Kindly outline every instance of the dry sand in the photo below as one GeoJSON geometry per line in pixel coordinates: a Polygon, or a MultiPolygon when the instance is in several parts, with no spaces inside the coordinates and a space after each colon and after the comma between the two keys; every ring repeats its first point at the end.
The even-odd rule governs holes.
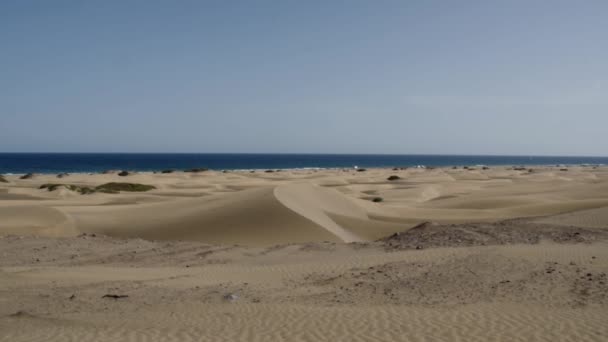
{"type": "Polygon", "coordinates": [[[52,175],[39,175],[27,180],[8,175],[0,187],[0,341],[438,341],[608,341],[608,168],[574,167],[567,171],[539,166],[532,172],[496,167],[489,170],[437,169],[370,169],[364,173],[351,170],[299,170],[276,172],[217,172],[156,174],[142,173],[120,178],[117,174],[94,175],[76,174],[59,179],[52,175]],[[143,193],[81,195],[62,187],[54,191],[37,189],[43,183],[61,183],[88,186],[120,181],[154,185],[158,189],[143,193]],[[402,179],[387,181],[389,175],[398,175],[402,179]],[[383,202],[370,201],[379,196],[383,202]]]}

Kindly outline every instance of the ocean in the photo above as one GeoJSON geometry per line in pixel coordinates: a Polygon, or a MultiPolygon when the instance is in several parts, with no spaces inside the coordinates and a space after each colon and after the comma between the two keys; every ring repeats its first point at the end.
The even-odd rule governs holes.
{"type": "Polygon", "coordinates": [[[591,164],[595,165],[608,164],[608,157],[512,156],[446,155],[381,155],[359,154],[191,154],[130,153],[0,153],[0,174],[41,173],[57,173],[61,172],[84,173],[108,170],[155,171],[166,169],[180,170],[192,168],[207,168],[215,170],[261,169],[327,168],[358,167],[408,167],[420,165],[429,166],[501,165],[568,165],[591,164]]]}
{"type": "Polygon", "coordinates": [[[99,172],[107,170],[156,171],[168,169],[208,168],[214,170],[284,169],[311,168],[337,168],[358,166],[363,167],[401,167],[422,165],[427,166],[502,165],[571,165],[590,164],[597,165],[608,164],[608,157],[562,157],[540,156],[477,156],[455,155],[398,155],[376,154],[252,154],[200,153],[35,153],[0,153],[0,174],[79,172],[99,172]]]}

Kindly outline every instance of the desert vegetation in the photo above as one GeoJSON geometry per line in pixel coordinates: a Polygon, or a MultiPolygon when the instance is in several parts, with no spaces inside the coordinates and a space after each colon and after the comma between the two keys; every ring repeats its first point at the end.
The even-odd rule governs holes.
{"type": "Polygon", "coordinates": [[[122,191],[127,192],[143,192],[155,189],[155,187],[151,185],[140,184],[136,183],[124,183],[113,182],[109,183],[106,183],[93,188],[89,187],[70,184],[49,183],[41,185],[39,188],[42,189],[46,189],[49,191],[54,191],[62,187],[67,189],[71,191],[77,192],[81,194],[91,194],[96,192],[107,193],[118,193],[122,191]]]}

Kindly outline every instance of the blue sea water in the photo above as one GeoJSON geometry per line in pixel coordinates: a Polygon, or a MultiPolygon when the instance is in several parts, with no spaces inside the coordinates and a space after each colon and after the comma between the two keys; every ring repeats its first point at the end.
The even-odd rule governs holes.
{"type": "Polygon", "coordinates": [[[563,157],[541,156],[477,156],[455,155],[387,155],[343,154],[126,154],[104,153],[0,153],[0,174],[79,172],[98,172],[106,170],[156,171],[166,169],[184,169],[202,167],[218,170],[253,169],[323,168],[348,167],[358,166],[363,167],[400,167],[421,165],[430,166],[477,165],[539,165],[608,164],[608,157],[563,157]]]}

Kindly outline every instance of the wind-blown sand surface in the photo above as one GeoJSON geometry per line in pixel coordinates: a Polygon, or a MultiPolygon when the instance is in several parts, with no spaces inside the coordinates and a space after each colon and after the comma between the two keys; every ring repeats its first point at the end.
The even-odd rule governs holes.
{"type": "Polygon", "coordinates": [[[535,167],[533,171],[497,167],[486,170],[445,169],[310,170],[263,172],[140,173],[124,177],[113,174],[95,175],[75,174],[59,179],[52,175],[37,175],[25,181],[10,175],[0,187],[0,341],[433,341],[604,341],[608,339],[608,168],[572,167],[564,172],[557,168],[535,167]],[[158,188],[149,192],[81,195],[62,186],[53,192],[38,187],[49,182],[93,187],[108,182],[127,182],[153,185],[158,188]],[[397,175],[402,179],[387,181],[389,175],[397,175]]]}

